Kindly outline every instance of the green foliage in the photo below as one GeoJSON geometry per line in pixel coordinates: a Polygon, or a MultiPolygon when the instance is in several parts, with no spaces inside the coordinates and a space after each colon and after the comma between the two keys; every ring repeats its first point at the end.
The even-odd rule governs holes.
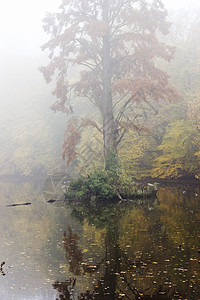
{"type": "Polygon", "coordinates": [[[137,187],[133,180],[132,176],[130,176],[123,172],[121,167],[119,164],[118,155],[110,151],[106,157],[106,164],[105,171],[96,169],[96,172],[89,172],[88,175],[79,177],[77,180],[73,180],[67,193],[67,197],[71,199],[86,200],[102,200],[124,197],[132,197],[135,193],[137,187]]]}
{"type": "Polygon", "coordinates": [[[135,132],[132,131],[127,135],[125,137],[121,145],[120,144],[119,154],[119,158],[122,169],[123,177],[122,175],[123,180],[126,176],[126,178],[133,177],[137,179],[139,179],[143,176],[147,175],[147,171],[151,165],[152,161],[152,154],[153,153],[145,151],[149,148],[149,144],[148,137],[143,135],[139,135],[135,132]]]}
{"type": "Polygon", "coordinates": [[[191,122],[181,120],[183,121],[177,121],[171,124],[167,130],[165,135],[161,144],[158,148],[161,152],[161,154],[155,161],[155,166],[151,173],[153,177],[166,178],[177,178],[187,176],[195,176],[198,171],[199,167],[199,161],[196,155],[200,145],[197,141],[198,133],[195,126],[191,122]]]}
{"type": "Polygon", "coordinates": [[[81,176],[76,180],[72,181],[70,185],[69,190],[67,193],[67,197],[72,199],[85,200],[92,200],[109,199],[113,198],[115,196],[115,192],[113,187],[111,183],[111,180],[108,174],[108,173],[101,171],[95,171],[95,172],[91,174],[86,177],[81,176]]]}
{"type": "Polygon", "coordinates": [[[149,197],[154,196],[155,192],[154,188],[149,188],[149,186],[145,184],[136,183],[132,177],[123,172],[114,174],[108,171],[102,171],[96,170],[95,172],[90,174],[86,177],[82,176],[75,180],[71,182],[70,186],[66,192],[66,198],[74,200],[88,200],[86,201],[95,200],[114,200],[131,199],[149,197]]]}
{"type": "Polygon", "coordinates": [[[115,153],[111,151],[108,151],[105,160],[105,169],[110,181],[113,186],[117,186],[121,173],[118,159],[118,155],[115,153]]]}
{"type": "Polygon", "coordinates": [[[118,179],[118,183],[117,187],[118,193],[124,197],[125,198],[132,198],[135,193],[137,189],[138,191],[136,183],[133,181],[133,177],[128,175],[124,172],[123,171],[118,179]]]}
{"type": "Polygon", "coordinates": [[[107,154],[105,160],[106,158],[106,167],[105,165],[106,170],[110,172],[111,173],[116,173],[116,172],[118,169],[118,158],[117,154],[111,151],[107,151],[107,154]]]}
{"type": "Polygon", "coordinates": [[[187,32],[183,35],[183,31],[177,28],[177,20],[174,26],[176,38],[171,35],[172,42],[177,48],[175,59],[169,64],[157,61],[158,65],[170,74],[171,81],[182,94],[183,98],[176,102],[167,104],[163,103],[153,104],[157,112],[154,116],[147,116],[147,125],[151,130],[149,136],[138,136],[130,135],[124,139],[119,152],[122,165],[125,172],[139,179],[143,177],[157,177],[163,179],[190,177],[200,178],[200,174],[199,170],[200,164],[200,121],[199,112],[200,108],[199,101],[200,97],[199,86],[199,80],[200,76],[199,67],[199,40],[196,38],[199,31],[200,22],[197,21],[192,24],[188,24],[187,32]]]}

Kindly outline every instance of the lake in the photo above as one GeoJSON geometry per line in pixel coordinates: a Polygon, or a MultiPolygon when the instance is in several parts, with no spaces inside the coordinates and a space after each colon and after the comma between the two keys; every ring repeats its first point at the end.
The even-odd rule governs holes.
{"type": "Polygon", "coordinates": [[[43,299],[165,299],[200,299],[200,191],[198,185],[189,184],[172,186],[173,185],[160,186],[157,198],[115,203],[104,203],[87,205],[82,203],[67,203],[63,201],[48,203],[44,200],[53,199],[59,192],[56,183],[51,189],[52,179],[37,181],[0,181],[0,197],[1,201],[0,224],[0,299],[13,299],[17,300],[30,299],[38,300],[43,299]],[[4,206],[9,204],[28,202],[32,205],[20,206],[4,206]]]}

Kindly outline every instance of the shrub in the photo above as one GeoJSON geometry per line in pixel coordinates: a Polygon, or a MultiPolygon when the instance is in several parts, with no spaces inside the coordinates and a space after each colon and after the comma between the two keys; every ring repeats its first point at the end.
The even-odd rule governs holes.
{"type": "Polygon", "coordinates": [[[75,180],[71,182],[67,194],[67,198],[81,200],[91,200],[110,199],[115,197],[116,195],[114,188],[112,185],[111,180],[109,176],[106,171],[96,171],[86,177],[82,176],[75,180]]]}

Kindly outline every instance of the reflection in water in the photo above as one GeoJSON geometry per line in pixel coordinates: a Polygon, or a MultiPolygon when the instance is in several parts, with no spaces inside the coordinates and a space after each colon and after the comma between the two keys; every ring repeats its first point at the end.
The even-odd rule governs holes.
{"type": "Polygon", "coordinates": [[[85,263],[83,263],[83,254],[79,248],[78,247],[78,241],[79,239],[78,234],[74,233],[73,235],[71,227],[69,225],[67,226],[68,230],[68,236],[66,236],[66,231],[64,231],[63,238],[63,243],[65,251],[65,257],[69,264],[69,269],[74,275],[78,275],[88,273],[92,274],[93,273],[97,272],[104,259],[94,265],[88,265],[85,263]]]}
{"type": "MultiPolygon", "coordinates": [[[[90,205],[76,204],[72,211],[72,216],[88,229],[86,236],[79,239],[77,234],[72,234],[72,229],[68,226],[68,237],[64,236],[73,247],[75,241],[76,262],[79,272],[77,272],[77,267],[73,269],[69,260],[73,255],[66,254],[70,271],[74,277],[72,289],[72,278],[65,293],[66,283],[59,282],[60,286],[63,286],[62,291],[53,286],[61,292],[60,299],[155,299],[198,299],[200,295],[200,233],[199,200],[195,199],[198,193],[188,192],[187,197],[177,188],[161,188],[158,197],[160,201],[149,200],[139,203],[122,203],[121,205],[113,204],[90,205]],[[78,239],[83,250],[85,240],[94,227],[96,234],[101,230],[105,230],[104,242],[100,245],[104,250],[103,258],[98,263],[91,265],[92,277],[86,277],[90,266],[84,262],[90,256],[94,262],[98,260],[98,239],[94,236],[86,256],[78,247],[78,239]],[[82,282],[83,278],[88,282],[85,286],[82,282]],[[95,277],[96,283],[92,284],[95,277]]],[[[64,244],[66,253],[71,252],[64,244]]]]}
{"type": "Polygon", "coordinates": [[[49,300],[62,299],[78,300],[83,299],[176,299],[195,300],[200,299],[200,193],[199,188],[194,186],[174,187],[161,187],[158,194],[158,199],[141,200],[136,202],[108,203],[104,203],[89,205],[78,203],[55,202],[50,205],[44,202],[42,195],[42,186],[28,182],[0,182],[0,197],[1,201],[0,220],[0,234],[1,238],[0,249],[0,299],[18,300],[27,299],[49,300]],[[4,206],[13,203],[26,203],[27,199],[32,205],[25,206],[18,206],[13,209],[4,206]]]}
{"type": "Polygon", "coordinates": [[[55,278],[64,278],[62,269],[56,266],[62,264],[63,260],[62,250],[62,244],[57,237],[61,231],[66,218],[71,222],[68,212],[64,212],[61,207],[50,207],[46,204],[42,203],[43,199],[41,196],[42,184],[31,182],[15,181],[17,182],[4,181],[0,181],[0,199],[1,203],[0,218],[0,235],[1,239],[0,246],[0,276],[0,299],[19,300],[26,299],[49,300],[55,299],[57,293],[51,289],[55,278]],[[13,208],[4,206],[13,203],[26,203],[28,199],[33,204],[26,206],[21,205],[13,208]]]}
{"type": "Polygon", "coordinates": [[[60,299],[65,300],[63,299],[69,300],[74,298],[74,290],[76,282],[76,279],[74,279],[70,278],[68,281],[62,282],[56,282],[52,285],[54,289],[58,290],[59,294],[60,292],[59,298],[56,298],[56,300],[60,299]]]}
{"type": "Polygon", "coordinates": [[[81,251],[78,247],[78,234],[73,234],[72,231],[71,227],[69,225],[67,226],[68,232],[68,236],[66,236],[66,231],[64,231],[63,238],[63,243],[65,251],[65,255],[66,259],[69,263],[69,271],[73,273],[75,275],[79,275],[81,270],[80,269],[83,258],[83,255],[81,251]]]}

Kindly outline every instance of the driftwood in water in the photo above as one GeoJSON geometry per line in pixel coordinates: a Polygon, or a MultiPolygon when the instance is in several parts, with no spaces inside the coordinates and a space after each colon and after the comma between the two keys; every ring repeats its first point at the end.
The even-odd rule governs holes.
{"type": "Polygon", "coordinates": [[[2,262],[0,265],[0,273],[3,277],[4,276],[6,275],[4,271],[3,272],[3,267],[5,264],[5,262],[2,262]]]}
{"type": "Polygon", "coordinates": [[[58,200],[54,199],[50,199],[43,202],[46,203],[52,203],[61,201],[64,202],[69,200],[67,199],[56,199],[58,200]]]}
{"type": "Polygon", "coordinates": [[[32,204],[29,202],[24,202],[26,203],[18,203],[5,205],[5,207],[16,206],[23,206],[32,204]]]}

